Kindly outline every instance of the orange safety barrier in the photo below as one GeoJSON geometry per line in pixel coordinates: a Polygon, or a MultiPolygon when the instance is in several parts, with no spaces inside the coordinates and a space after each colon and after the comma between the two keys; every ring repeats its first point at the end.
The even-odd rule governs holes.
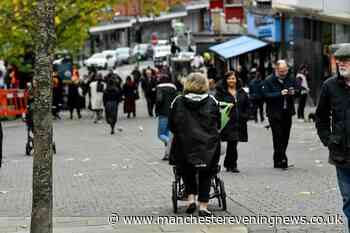
{"type": "Polygon", "coordinates": [[[28,91],[27,90],[19,89],[0,89],[0,116],[15,116],[20,115],[27,112],[28,95],[28,91]]]}

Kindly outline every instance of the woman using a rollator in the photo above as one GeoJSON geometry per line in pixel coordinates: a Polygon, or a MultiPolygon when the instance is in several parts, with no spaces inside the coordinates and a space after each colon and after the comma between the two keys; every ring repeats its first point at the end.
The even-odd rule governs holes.
{"type": "Polygon", "coordinates": [[[212,214],[208,209],[211,175],[217,166],[220,156],[220,138],[219,134],[220,122],[220,113],[218,103],[214,98],[208,94],[209,85],[207,78],[200,73],[193,73],[187,79],[184,85],[184,94],[177,97],[174,101],[171,107],[169,119],[169,123],[170,129],[174,136],[171,148],[170,157],[170,164],[175,165],[181,172],[188,198],[188,206],[186,212],[190,214],[194,213],[197,208],[195,196],[198,195],[199,207],[199,216],[211,216],[212,214]],[[198,185],[195,177],[198,172],[198,185]]]}

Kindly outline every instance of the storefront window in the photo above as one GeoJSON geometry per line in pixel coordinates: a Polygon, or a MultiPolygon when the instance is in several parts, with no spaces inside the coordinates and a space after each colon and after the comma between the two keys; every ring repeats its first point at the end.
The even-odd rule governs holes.
{"type": "Polygon", "coordinates": [[[243,4],[243,0],[225,0],[225,6],[236,5],[242,5],[243,4]]]}

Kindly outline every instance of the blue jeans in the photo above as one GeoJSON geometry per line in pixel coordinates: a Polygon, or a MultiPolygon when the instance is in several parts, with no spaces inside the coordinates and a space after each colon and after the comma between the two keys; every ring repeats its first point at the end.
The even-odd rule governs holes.
{"type": "Polygon", "coordinates": [[[166,145],[168,145],[170,137],[170,132],[168,124],[168,117],[160,115],[159,114],[158,123],[158,136],[161,141],[166,145]]]}
{"type": "Polygon", "coordinates": [[[350,168],[346,168],[336,167],[336,169],[338,181],[339,188],[343,199],[343,211],[347,219],[348,223],[348,229],[350,232],[350,225],[349,221],[350,217],[350,168]]]}

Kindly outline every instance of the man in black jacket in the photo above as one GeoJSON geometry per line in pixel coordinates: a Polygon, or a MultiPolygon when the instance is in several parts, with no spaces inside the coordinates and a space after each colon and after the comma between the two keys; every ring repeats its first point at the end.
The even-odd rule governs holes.
{"type": "Polygon", "coordinates": [[[156,77],[152,74],[152,70],[150,69],[146,69],[145,74],[145,76],[142,81],[142,88],[144,92],[145,97],[147,102],[147,106],[148,112],[150,117],[153,117],[154,110],[155,106],[156,98],[156,90],[157,82],[156,77]]]}
{"type": "Polygon", "coordinates": [[[275,73],[265,80],[262,90],[267,104],[267,114],[272,131],[274,152],[273,156],[274,162],[274,168],[288,169],[288,159],[286,153],[289,140],[292,123],[292,117],[295,113],[294,102],[294,97],[298,90],[296,80],[288,75],[288,66],[285,60],[281,60],[276,63],[275,73]]]}
{"type": "Polygon", "coordinates": [[[156,108],[156,114],[158,117],[158,136],[160,140],[164,143],[166,150],[163,160],[168,160],[169,156],[167,148],[170,140],[170,132],[169,127],[168,120],[170,109],[171,104],[177,95],[177,90],[175,85],[171,81],[169,76],[163,73],[160,77],[160,83],[157,87],[156,108]]]}
{"type": "MultiPolygon", "coordinates": [[[[329,162],[336,166],[339,189],[343,197],[343,210],[348,220],[350,217],[350,45],[347,45],[338,49],[335,54],[336,59],[338,66],[338,74],[325,81],[322,87],[319,101],[316,112],[316,126],[319,137],[323,144],[329,148],[329,162]]],[[[348,222],[348,227],[350,230],[350,225],[348,222]]]]}
{"type": "Polygon", "coordinates": [[[260,121],[263,122],[264,122],[265,118],[264,117],[264,103],[262,89],[264,82],[262,79],[262,75],[258,72],[257,72],[255,77],[250,81],[249,86],[249,98],[253,105],[253,110],[254,118],[255,122],[258,122],[258,110],[260,114],[260,121]]]}

